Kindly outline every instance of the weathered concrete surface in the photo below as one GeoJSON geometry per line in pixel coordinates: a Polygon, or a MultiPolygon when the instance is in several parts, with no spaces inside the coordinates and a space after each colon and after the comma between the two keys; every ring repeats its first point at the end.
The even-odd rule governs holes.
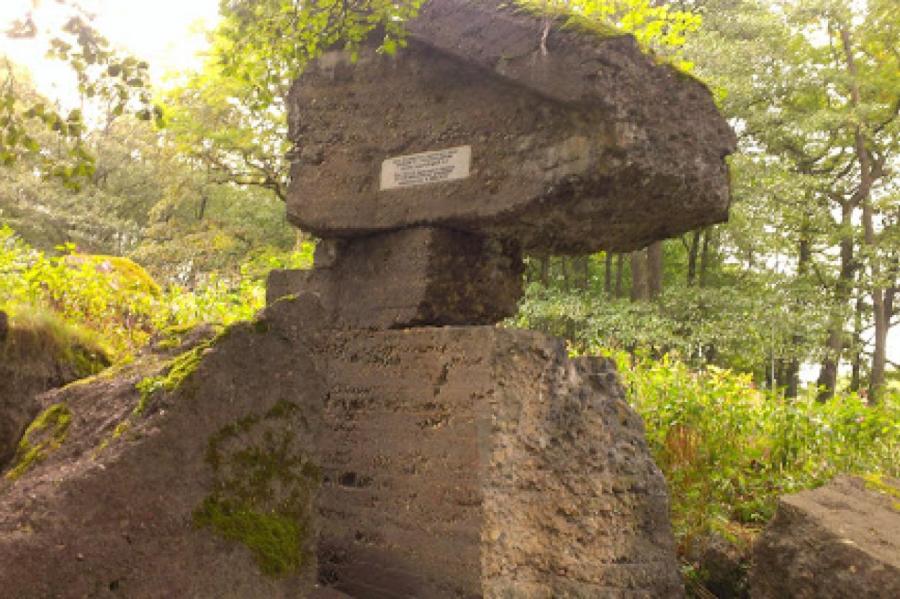
{"type": "Polygon", "coordinates": [[[888,488],[893,489],[894,496],[866,488],[865,482],[857,478],[841,476],[822,488],[781,497],[775,516],[754,547],[754,562],[750,578],[751,596],[755,599],[817,599],[862,597],[892,599],[900,596],[900,512],[897,507],[900,482],[887,480],[888,488]]]}
{"type": "Polygon", "coordinates": [[[111,373],[41,396],[42,405],[68,414],[68,420],[53,419],[44,430],[32,432],[41,455],[19,477],[0,477],[0,595],[20,599],[60,597],[306,597],[313,584],[315,531],[310,512],[319,474],[302,450],[314,444],[315,412],[325,391],[310,353],[322,313],[308,297],[306,302],[280,303],[254,324],[242,324],[204,349],[204,344],[182,355],[174,367],[162,355],[148,355],[118,373],[111,373]],[[159,379],[158,390],[142,399],[135,386],[169,370],[176,378],[159,379]]]}
{"type": "Polygon", "coordinates": [[[293,88],[289,102],[290,135],[296,146],[288,204],[289,219],[301,228],[325,238],[358,236],[417,225],[440,226],[516,240],[525,251],[584,253],[600,249],[627,250],[643,247],[656,240],[725,220],[729,203],[728,172],[723,158],[734,150],[735,138],[703,85],[641,53],[631,37],[602,38],[574,30],[551,29],[544,54],[541,48],[544,19],[499,8],[494,1],[432,0],[413,24],[410,46],[391,58],[365,48],[356,64],[340,53],[330,53],[306,71],[293,88]],[[380,168],[387,158],[471,145],[471,173],[466,179],[381,191],[380,168]]]}
{"type": "Polygon", "coordinates": [[[273,271],[267,283],[267,300],[271,303],[281,297],[308,292],[318,295],[328,309],[331,325],[343,328],[398,328],[424,325],[491,324],[514,314],[522,291],[522,260],[517,248],[512,244],[446,229],[414,228],[358,239],[352,242],[330,241],[321,242],[317,249],[315,271],[273,271]]]}
{"type": "Polygon", "coordinates": [[[570,362],[561,342],[536,333],[481,327],[451,327],[373,332],[346,331],[333,337],[326,351],[329,395],[323,413],[328,434],[322,435],[319,449],[324,478],[321,497],[320,580],[354,597],[640,597],[680,597],[682,588],[668,516],[665,484],[644,443],[642,423],[625,402],[615,373],[605,360],[570,362]]]}

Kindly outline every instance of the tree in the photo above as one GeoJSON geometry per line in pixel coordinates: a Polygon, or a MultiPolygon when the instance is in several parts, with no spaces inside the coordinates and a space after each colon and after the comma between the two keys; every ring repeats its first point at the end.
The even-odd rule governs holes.
{"type": "Polygon", "coordinates": [[[142,120],[162,122],[162,110],[152,102],[147,63],[112,50],[107,39],[93,27],[90,16],[75,4],[60,0],[59,4],[68,7],[70,15],[60,32],[42,31],[30,12],[13,24],[6,34],[10,38],[32,38],[41,33],[49,37],[50,56],[67,63],[76,74],[82,107],[63,114],[45,99],[22,93],[15,76],[15,69],[6,60],[0,73],[0,165],[9,166],[27,157],[35,163],[45,177],[57,178],[69,187],[76,188],[86,179],[92,176],[95,166],[94,156],[85,148],[84,136],[87,131],[84,109],[88,104],[103,109],[109,119],[129,112],[142,120]],[[34,133],[33,123],[38,123],[56,136],[60,143],[53,153],[34,133]]]}

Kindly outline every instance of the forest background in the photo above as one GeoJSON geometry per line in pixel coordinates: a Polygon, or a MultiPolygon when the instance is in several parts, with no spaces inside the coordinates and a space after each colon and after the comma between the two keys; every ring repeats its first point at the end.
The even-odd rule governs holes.
{"type": "MultiPolygon", "coordinates": [[[[880,475],[900,476],[900,351],[890,352],[900,272],[900,16],[891,0],[699,0],[665,3],[648,0],[516,0],[520,10],[536,11],[551,24],[634,34],[646,51],[707,83],[739,137],[739,152],[730,159],[734,202],[730,220],[630,254],[527,257],[526,296],[517,316],[504,325],[537,329],[566,338],[573,353],[605,353],[618,359],[631,398],[647,423],[649,441],[673,491],[673,520],[685,556],[694,540],[713,531],[737,544],[748,543],[769,516],[778,494],[817,485],[843,470],[867,475],[875,485],[880,475]]],[[[103,348],[114,363],[128,361],[145,346],[202,322],[228,323],[251,317],[263,304],[265,274],[274,267],[309,268],[315,241],[285,222],[284,203],[290,152],[283,99],[292,81],[321,50],[339,43],[351,49],[375,29],[383,33],[381,51],[394,54],[403,46],[403,23],[417,12],[421,1],[223,0],[202,61],[158,86],[150,80],[151,65],[108,43],[90,13],[69,0],[53,0],[61,25],[41,22],[40,11],[24,10],[5,32],[8,41],[46,39],[50,54],[76,76],[78,101],[74,109],[40,93],[26,67],[0,56],[0,306],[18,326],[51,327],[103,348]]]]}

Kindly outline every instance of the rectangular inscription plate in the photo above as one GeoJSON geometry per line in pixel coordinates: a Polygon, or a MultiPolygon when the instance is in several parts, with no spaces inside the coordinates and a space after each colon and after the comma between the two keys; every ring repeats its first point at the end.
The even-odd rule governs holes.
{"type": "Polygon", "coordinates": [[[389,190],[468,178],[470,173],[471,155],[471,145],[390,158],[382,162],[381,181],[381,190],[389,190]]]}

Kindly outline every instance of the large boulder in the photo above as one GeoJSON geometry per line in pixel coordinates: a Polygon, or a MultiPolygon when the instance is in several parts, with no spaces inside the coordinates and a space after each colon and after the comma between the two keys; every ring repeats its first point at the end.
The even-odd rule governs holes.
{"type": "Polygon", "coordinates": [[[323,475],[319,561],[321,580],[354,597],[488,597],[547,598],[551,597],[668,598],[683,595],[668,512],[665,481],[650,457],[640,419],[627,404],[612,363],[602,359],[569,360],[563,342],[542,334],[489,327],[448,327],[385,331],[351,331],[334,334],[323,352],[329,391],[323,418],[326,429],[318,448],[323,475]]]}
{"type": "Polygon", "coordinates": [[[734,150],[736,139],[703,84],[644,53],[631,36],[571,27],[515,8],[501,1],[431,0],[412,23],[409,44],[392,57],[375,52],[375,38],[356,56],[332,51],[309,67],[294,86],[288,102],[290,135],[296,147],[287,208],[292,223],[323,238],[356,237],[413,226],[436,226],[514,240],[527,252],[584,253],[604,249],[624,251],[644,247],[653,241],[726,220],[729,203],[728,173],[724,158],[734,150]]]}
{"type": "Polygon", "coordinates": [[[172,355],[149,353],[129,366],[41,396],[42,412],[26,432],[28,451],[0,480],[0,596],[20,598],[123,596],[128,597],[307,597],[315,582],[315,520],[311,512],[321,474],[306,452],[315,423],[315,409],[324,396],[323,380],[311,355],[322,314],[313,301],[277,304],[255,323],[244,323],[172,355]]]}
{"type": "Polygon", "coordinates": [[[895,599],[900,595],[900,481],[883,481],[873,484],[857,478],[842,476],[823,487],[780,498],[775,516],[755,545],[750,581],[751,595],[754,599],[844,599],[852,597],[895,599]]]}

